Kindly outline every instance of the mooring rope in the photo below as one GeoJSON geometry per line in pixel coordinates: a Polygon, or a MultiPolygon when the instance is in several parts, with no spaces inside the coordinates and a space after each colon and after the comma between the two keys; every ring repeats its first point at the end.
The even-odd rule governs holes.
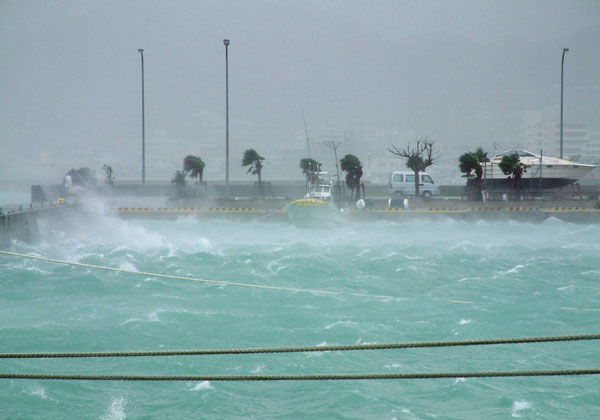
{"type": "Polygon", "coordinates": [[[382,299],[392,299],[392,296],[357,293],[345,293],[330,291],[286,287],[262,285],[243,283],[215,280],[204,279],[189,277],[137,271],[123,269],[89,264],[79,263],[19,253],[4,251],[0,251],[0,254],[38,260],[48,262],[66,265],[102,270],[145,276],[149,277],[164,278],[174,280],[182,280],[221,285],[262,289],[295,292],[299,292],[330,295],[347,295],[359,297],[364,297],[382,299]]]}
{"type": "Polygon", "coordinates": [[[245,354],[276,353],[320,352],[337,351],[376,350],[445,347],[512,344],[574,341],[599,340],[600,334],[583,334],[581,335],[548,336],[466,340],[394,343],[379,344],[336,345],[314,346],[285,347],[244,348],[220,349],[176,350],[150,351],[90,352],[40,353],[0,353],[0,359],[49,358],[82,358],[105,357],[140,357],[173,356],[245,354]]]}
{"type": "Polygon", "coordinates": [[[114,375],[62,374],[32,374],[0,373],[0,379],[24,379],[47,380],[85,380],[108,381],[211,381],[304,381],[360,380],[425,379],[472,378],[513,377],[550,376],[600,375],[600,369],[568,369],[566,370],[514,371],[467,372],[425,373],[387,374],[324,374],[302,375],[239,375],[235,376],[221,375],[191,375],[181,376],[159,375],[114,375]]]}

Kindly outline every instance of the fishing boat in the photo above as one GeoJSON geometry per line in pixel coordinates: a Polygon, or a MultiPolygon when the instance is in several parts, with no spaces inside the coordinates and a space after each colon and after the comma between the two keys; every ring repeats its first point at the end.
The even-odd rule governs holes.
{"type": "Polygon", "coordinates": [[[303,198],[291,201],[286,206],[286,211],[289,221],[296,226],[301,227],[319,228],[336,226],[345,223],[348,216],[343,213],[333,201],[332,196],[333,182],[325,182],[323,178],[326,172],[315,172],[314,181],[307,184],[307,193],[303,198]]]}
{"type": "Polygon", "coordinates": [[[521,180],[523,188],[532,190],[553,189],[564,187],[572,184],[583,177],[594,169],[594,165],[579,163],[564,159],[544,156],[532,153],[528,151],[520,149],[514,149],[496,155],[484,166],[484,179],[487,190],[498,190],[508,188],[508,182],[507,175],[504,174],[498,165],[502,161],[502,157],[517,154],[521,163],[525,166],[525,170],[522,176],[521,180]]]}

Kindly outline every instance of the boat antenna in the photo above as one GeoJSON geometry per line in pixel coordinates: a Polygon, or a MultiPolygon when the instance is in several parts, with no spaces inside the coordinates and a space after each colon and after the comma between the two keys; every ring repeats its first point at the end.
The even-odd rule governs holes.
{"type": "Polygon", "coordinates": [[[330,140],[325,142],[325,145],[330,148],[334,151],[336,168],[337,176],[337,181],[338,203],[338,208],[341,204],[341,191],[340,178],[338,161],[337,154],[337,150],[341,142],[339,141],[334,141],[330,140]]]}
{"type": "Polygon", "coordinates": [[[306,140],[307,144],[308,152],[308,157],[311,158],[310,146],[308,134],[306,121],[305,116],[302,105],[301,107],[302,115],[304,124],[306,140]]]}

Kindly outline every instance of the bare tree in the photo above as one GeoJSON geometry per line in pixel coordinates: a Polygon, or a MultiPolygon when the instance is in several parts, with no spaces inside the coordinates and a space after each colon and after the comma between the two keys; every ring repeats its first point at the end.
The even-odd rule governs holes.
{"type": "Polygon", "coordinates": [[[420,183],[419,172],[423,171],[428,167],[432,165],[434,161],[433,151],[434,141],[429,140],[427,137],[416,137],[414,147],[409,144],[403,149],[400,149],[392,144],[390,149],[387,150],[393,154],[407,159],[406,166],[414,171],[415,175],[415,192],[418,197],[420,195],[419,188],[420,183]]]}

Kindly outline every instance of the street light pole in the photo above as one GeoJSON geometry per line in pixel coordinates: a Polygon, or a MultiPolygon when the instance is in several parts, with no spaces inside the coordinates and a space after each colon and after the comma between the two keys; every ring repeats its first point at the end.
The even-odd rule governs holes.
{"type": "Polygon", "coordinates": [[[228,82],[228,47],[230,43],[230,40],[224,39],[226,64],[226,174],[225,197],[228,198],[229,196],[229,105],[228,82]]]}
{"type": "Polygon", "coordinates": [[[563,107],[564,85],[564,63],[565,55],[569,50],[568,48],[564,48],[562,53],[561,72],[561,96],[560,119],[560,158],[563,159],[563,107]]]}
{"type": "Polygon", "coordinates": [[[144,62],[143,49],[137,49],[141,56],[142,81],[142,184],[145,184],[145,108],[144,85],[144,62]]]}

